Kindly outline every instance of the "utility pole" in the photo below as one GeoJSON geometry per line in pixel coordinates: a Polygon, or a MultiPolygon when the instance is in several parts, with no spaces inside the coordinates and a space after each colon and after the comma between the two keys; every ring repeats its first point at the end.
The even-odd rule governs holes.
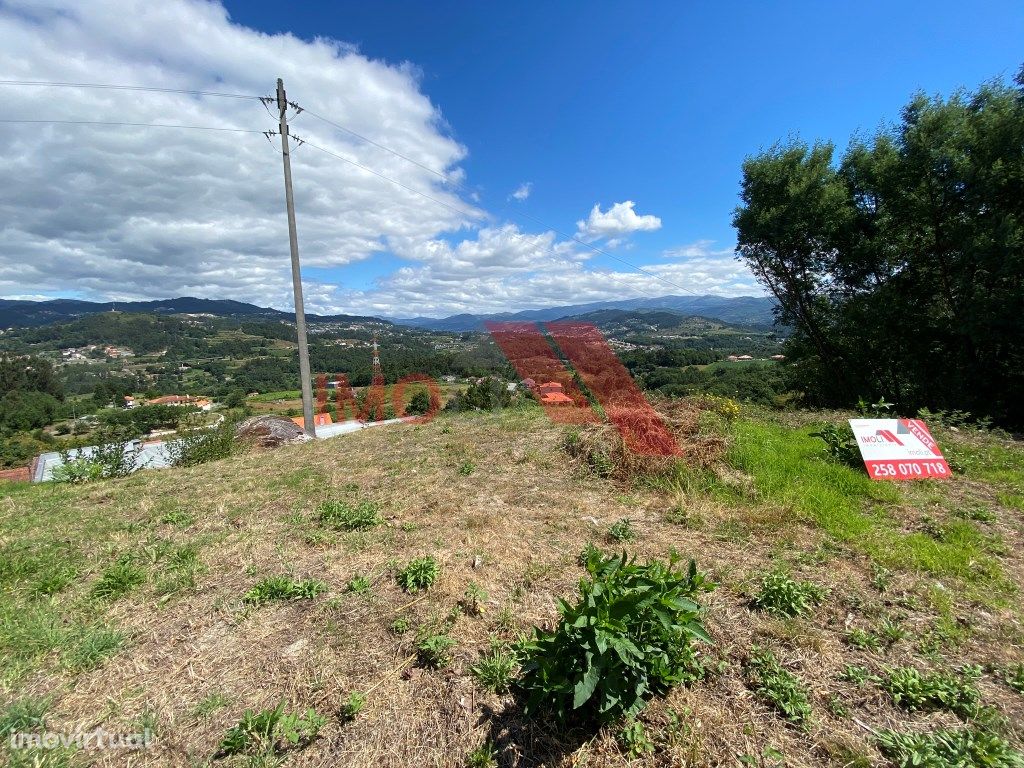
{"type": "Polygon", "coordinates": [[[315,437],[315,429],[313,412],[312,389],[302,287],[291,171],[289,145],[289,136],[286,112],[288,105],[282,79],[278,77],[276,95],[279,112],[279,129],[281,138],[292,272],[296,325],[297,331],[304,432],[311,437],[315,437]]]}

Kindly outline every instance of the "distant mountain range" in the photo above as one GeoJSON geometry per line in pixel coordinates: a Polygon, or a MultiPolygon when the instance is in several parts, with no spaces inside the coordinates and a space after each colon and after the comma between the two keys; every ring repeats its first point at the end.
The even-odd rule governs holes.
{"type": "MultiPolygon", "coordinates": [[[[282,320],[294,320],[294,313],[268,308],[231,300],[215,300],[190,297],[180,297],[172,299],[130,302],[109,302],[101,303],[69,299],[58,299],[43,301],[0,300],[0,328],[36,326],[69,321],[83,316],[115,310],[120,312],[169,315],[180,314],[205,314],[221,317],[282,320]]],[[[343,322],[347,321],[388,322],[375,317],[344,315],[323,315],[307,314],[307,319],[313,322],[343,322]]]]}
{"type": "Polygon", "coordinates": [[[760,327],[771,326],[774,322],[773,310],[774,300],[767,297],[721,297],[708,295],[704,296],[676,296],[597,302],[523,311],[514,313],[479,314],[460,314],[440,319],[424,317],[404,318],[387,318],[393,323],[443,331],[482,331],[486,321],[527,321],[542,322],[583,315],[601,310],[665,310],[683,315],[706,317],[737,325],[760,327]]]}
{"type": "MultiPolygon", "coordinates": [[[[363,316],[306,314],[311,322],[386,322],[432,330],[453,332],[484,331],[486,321],[551,321],[606,310],[662,310],[682,315],[709,318],[735,325],[765,327],[773,324],[773,300],[766,297],[664,296],[652,298],[597,302],[521,311],[516,313],[460,314],[442,318],[382,318],[363,316]]],[[[130,302],[102,303],[68,299],[57,299],[44,301],[0,300],[0,328],[36,326],[69,321],[87,315],[114,310],[125,312],[169,315],[178,314],[205,314],[220,317],[286,320],[294,319],[293,313],[236,301],[180,297],[172,299],[130,302]]]]}

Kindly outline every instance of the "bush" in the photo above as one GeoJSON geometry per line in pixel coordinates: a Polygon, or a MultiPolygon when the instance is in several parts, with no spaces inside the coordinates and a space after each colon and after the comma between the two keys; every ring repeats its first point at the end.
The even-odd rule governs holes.
{"type": "Polygon", "coordinates": [[[193,466],[229,457],[236,450],[235,431],[235,424],[225,419],[213,428],[205,428],[193,424],[181,432],[179,438],[165,446],[165,451],[172,466],[179,467],[193,466]]]}
{"type": "Polygon", "coordinates": [[[561,619],[554,632],[535,628],[533,638],[522,645],[523,668],[518,688],[525,697],[525,711],[547,710],[563,722],[572,716],[604,723],[637,714],[652,696],[662,694],[678,683],[691,682],[701,675],[693,640],[711,641],[699,620],[701,608],[693,599],[697,593],[711,588],[692,560],[687,571],[676,568],[680,558],[674,552],[667,564],[655,561],[642,566],[624,555],[607,557],[596,549],[590,553],[585,567],[591,579],[580,581],[580,601],[574,606],[560,600],[561,619]]]}
{"type": "Polygon", "coordinates": [[[845,423],[840,425],[826,424],[817,432],[811,433],[811,437],[819,437],[825,444],[825,453],[836,462],[855,468],[863,468],[863,461],[851,427],[845,423]]]}
{"type": "Polygon", "coordinates": [[[775,571],[763,576],[760,593],[751,600],[751,604],[754,608],[790,618],[803,614],[813,605],[819,604],[827,593],[825,589],[810,583],[795,581],[782,571],[775,571]]]}
{"type": "Polygon", "coordinates": [[[88,455],[79,453],[73,460],[68,451],[61,452],[62,463],[52,471],[53,482],[78,484],[105,478],[125,477],[135,471],[138,466],[138,457],[142,447],[135,447],[132,441],[120,429],[100,433],[98,443],[88,455]]]}

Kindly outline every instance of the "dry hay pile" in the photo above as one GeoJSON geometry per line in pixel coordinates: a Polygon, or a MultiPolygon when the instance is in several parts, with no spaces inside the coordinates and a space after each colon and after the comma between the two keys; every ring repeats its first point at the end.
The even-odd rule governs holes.
{"type": "Polygon", "coordinates": [[[608,413],[611,421],[574,427],[566,436],[565,447],[568,454],[602,476],[626,483],[642,477],[664,476],[675,472],[680,464],[693,469],[711,469],[719,463],[728,448],[728,438],[721,418],[710,407],[696,399],[667,399],[653,402],[653,409],[663,424],[654,423],[651,414],[641,411],[608,413]],[[615,423],[628,425],[626,430],[621,430],[615,423]]]}

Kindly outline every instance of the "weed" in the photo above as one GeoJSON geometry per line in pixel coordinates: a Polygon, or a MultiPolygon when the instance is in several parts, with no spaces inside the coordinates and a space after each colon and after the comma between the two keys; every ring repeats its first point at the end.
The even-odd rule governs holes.
{"type": "Polygon", "coordinates": [[[943,729],[930,733],[901,733],[890,730],[880,731],[877,738],[880,750],[899,768],[1021,768],[1024,764],[1024,754],[1013,749],[1005,739],[993,733],[982,730],[966,729],[943,729]]]}
{"type": "Polygon", "coordinates": [[[587,564],[593,557],[600,557],[602,554],[601,550],[591,542],[588,542],[580,553],[577,558],[577,564],[585,568],[587,564]]]}
{"type": "Polygon", "coordinates": [[[953,511],[954,516],[965,520],[989,523],[995,521],[996,517],[994,513],[987,507],[979,504],[973,504],[968,506],[957,509],[953,511]]]}
{"type": "Polygon", "coordinates": [[[774,654],[767,650],[755,648],[749,661],[752,689],[761,700],[775,708],[784,718],[794,723],[803,723],[811,716],[811,708],[806,688],[797,676],[784,669],[774,654]]]}
{"type": "Polygon", "coordinates": [[[781,616],[794,617],[807,612],[811,606],[819,604],[827,593],[826,589],[807,582],[795,581],[782,571],[773,571],[762,577],[760,593],[751,600],[751,604],[754,608],[781,616]]]}
{"type": "Polygon", "coordinates": [[[825,454],[838,463],[852,467],[859,468],[863,466],[863,461],[851,427],[845,423],[841,425],[826,424],[817,432],[811,433],[811,437],[819,437],[825,444],[825,454]]]}
{"type": "Polygon", "coordinates": [[[845,642],[851,646],[860,650],[869,650],[876,651],[880,649],[881,643],[878,637],[871,633],[859,628],[854,628],[845,637],[845,642]]]}
{"type": "Polygon", "coordinates": [[[318,508],[318,519],[323,524],[336,529],[349,531],[362,530],[367,530],[384,522],[379,513],[379,505],[369,500],[362,500],[354,503],[347,500],[330,500],[322,503],[318,508]]]}
{"type": "Polygon", "coordinates": [[[835,717],[844,719],[850,717],[850,710],[840,698],[833,696],[828,699],[826,705],[830,713],[835,717]]]}
{"type": "Polygon", "coordinates": [[[475,462],[467,459],[464,460],[458,465],[457,470],[458,474],[465,476],[472,475],[476,468],[475,462]]]}
{"type": "Polygon", "coordinates": [[[271,601],[306,599],[311,599],[327,589],[327,585],[319,581],[311,580],[295,581],[286,576],[271,576],[259,582],[243,596],[243,602],[256,607],[271,601]]]}
{"type": "Polygon", "coordinates": [[[871,584],[877,591],[882,592],[886,591],[890,585],[892,580],[892,572],[888,569],[878,563],[872,562],[871,567],[872,573],[871,580],[871,584]]]}
{"type": "Polygon", "coordinates": [[[471,667],[470,671],[482,687],[499,694],[506,693],[511,686],[519,660],[516,652],[510,645],[492,638],[490,648],[487,652],[483,653],[479,662],[471,667]]]}
{"type": "Polygon", "coordinates": [[[215,712],[228,706],[231,704],[231,699],[219,692],[214,692],[205,697],[197,704],[193,710],[193,716],[207,718],[215,712]]]}
{"type": "Polygon", "coordinates": [[[91,596],[101,599],[115,600],[131,591],[145,581],[145,571],[134,563],[130,558],[123,558],[105,571],[91,589],[91,596]]]}
{"type": "Polygon", "coordinates": [[[354,575],[349,581],[346,586],[346,591],[352,592],[360,595],[367,594],[370,590],[372,585],[370,579],[364,575],[354,575]]]}
{"type": "Polygon", "coordinates": [[[639,720],[629,719],[616,735],[616,740],[629,757],[638,757],[654,751],[654,744],[648,735],[644,726],[639,720]]]}
{"type": "Polygon", "coordinates": [[[968,718],[976,713],[978,708],[979,693],[974,683],[980,673],[976,668],[965,667],[955,672],[939,672],[922,675],[916,668],[903,667],[888,670],[880,682],[881,688],[890,695],[896,705],[909,710],[931,710],[944,709],[968,718]]]}
{"type": "Polygon", "coordinates": [[[408,619],[404,617],[400,617],[393,622],[390,628],[393,633],[398,634],[403,634],[410,630],[410,623],[408,619]]]}
{"type": "Polygon", "coordinates": [[[839,675],[840,679],[860,686],[865,684],[869,681],[878,681],[878,678],[870,674],[869,670],[863,666],[853,665],[845,665],[843,672],[839,675]]]}
{"type": "Polygon", "coordinates": [[[496,768],[497,764],[497,751],[493,743],[489,739],[469,753],[466,760],[466,768],[496,768]]]}
{"type": "Polygon", "coordinates": [[[901,627],[897,621],[889,618],[886,618],[881,621],[877,631],[877,635],[887,646],[891,646],[906,636],[907,632],[901,627]]]}
{"type": "Polygon", "coordinates": [[[465,590],[463,601],[463,606],[465,610],[469,615],[480,616],[484,614],[484,604],[488,598],[488,594],[476,581],[471,581],[465,590]]]}
{"type": "Polygon", "coordinates": [[[1024,694],[1024,663],[1019,663],[1009,667],[1004,671],[1003,678],[1006,684],[1011,688],[1019,693],[1024,694]]]}
{"type": "Polygon", "coordinates": [[[629,518],[621,518],[610,527],[607,532],[607,536],[609,540],[617,542],[628,542],[636,540],[636,532],[629,518]]]}
{"type": "Polygon", "coordinates": [[[326,723],[326,719],[311,708],[300,714],[286,712],[282,701],[275,709],[256,712],[247,709],[238,724],[229,729],[221,743],[216,758],[240,754],[272,754],[281,752],[288,748],[312,741],[326,723]]]}
{"type": "Polygon", "coordinates": [[[191,525],[196,521],[196,516],[182,509],[176,509],[167,512],[161,517],[160,521],[165,524],[173,525],[177,527],[185,528],[191,525]]]}
{"type": "Polygon", "coordinates": [[[366,695],[360,692],[356,691],[349,694],[340,710],[341,717],[345,721],[350,721],[356,718],[360,712],[364,709],[367,699],[366,695]]]}
{"type": "Polygon", "coordinates": [[[560,622],[553,631],[534,628],[534,637],[522,644],[523,671],[518,685],[524,694],[526,711],[547,710],[563,721],[576,714],[603,722],[636,715],[653,695],[662,694],[676,684],[695,681],[702,673],[692,641],[712,642],[699,621],[701,609],[693,600],[697,593],[712,588],[691,560],[688,570],[678,569],[679,557],[674,552],[667,564],[655,561],[642,566],[623,556],[606,557],[597,551],[586,564],[590,579],[579,582],[580,600],[574,607],[563,600],[559,604],[560,622]]]}
{"type": "Polygon", "coordinates": [[[434,557],[429,555],[413,559],[402,569],[397,573],[397,580],[400,587],[408,592],[417,592],[424,589],[428,589],[438,580],[440,573],[440,566],[434,557]]]}
{"type": "Polygon", "coordinates": [[[425,667],[432,668],[439,668],[446,667],[450,662],[450,649],[456,644],[455,640],[446,634],[437,633],[424,636],[417,642],[417,657],[420,664],[425,667]]]}
{"type": "Polygon", "coordinates": [[[165,451],[172,467],[188,467],[226,458],[239,450],[239,444],[235,439],[236,424],[228,419],[224,419],[212,429],[194,422],[186,424],[186,428],[180,431],[178,439],[166,444],[165,451]]]}

